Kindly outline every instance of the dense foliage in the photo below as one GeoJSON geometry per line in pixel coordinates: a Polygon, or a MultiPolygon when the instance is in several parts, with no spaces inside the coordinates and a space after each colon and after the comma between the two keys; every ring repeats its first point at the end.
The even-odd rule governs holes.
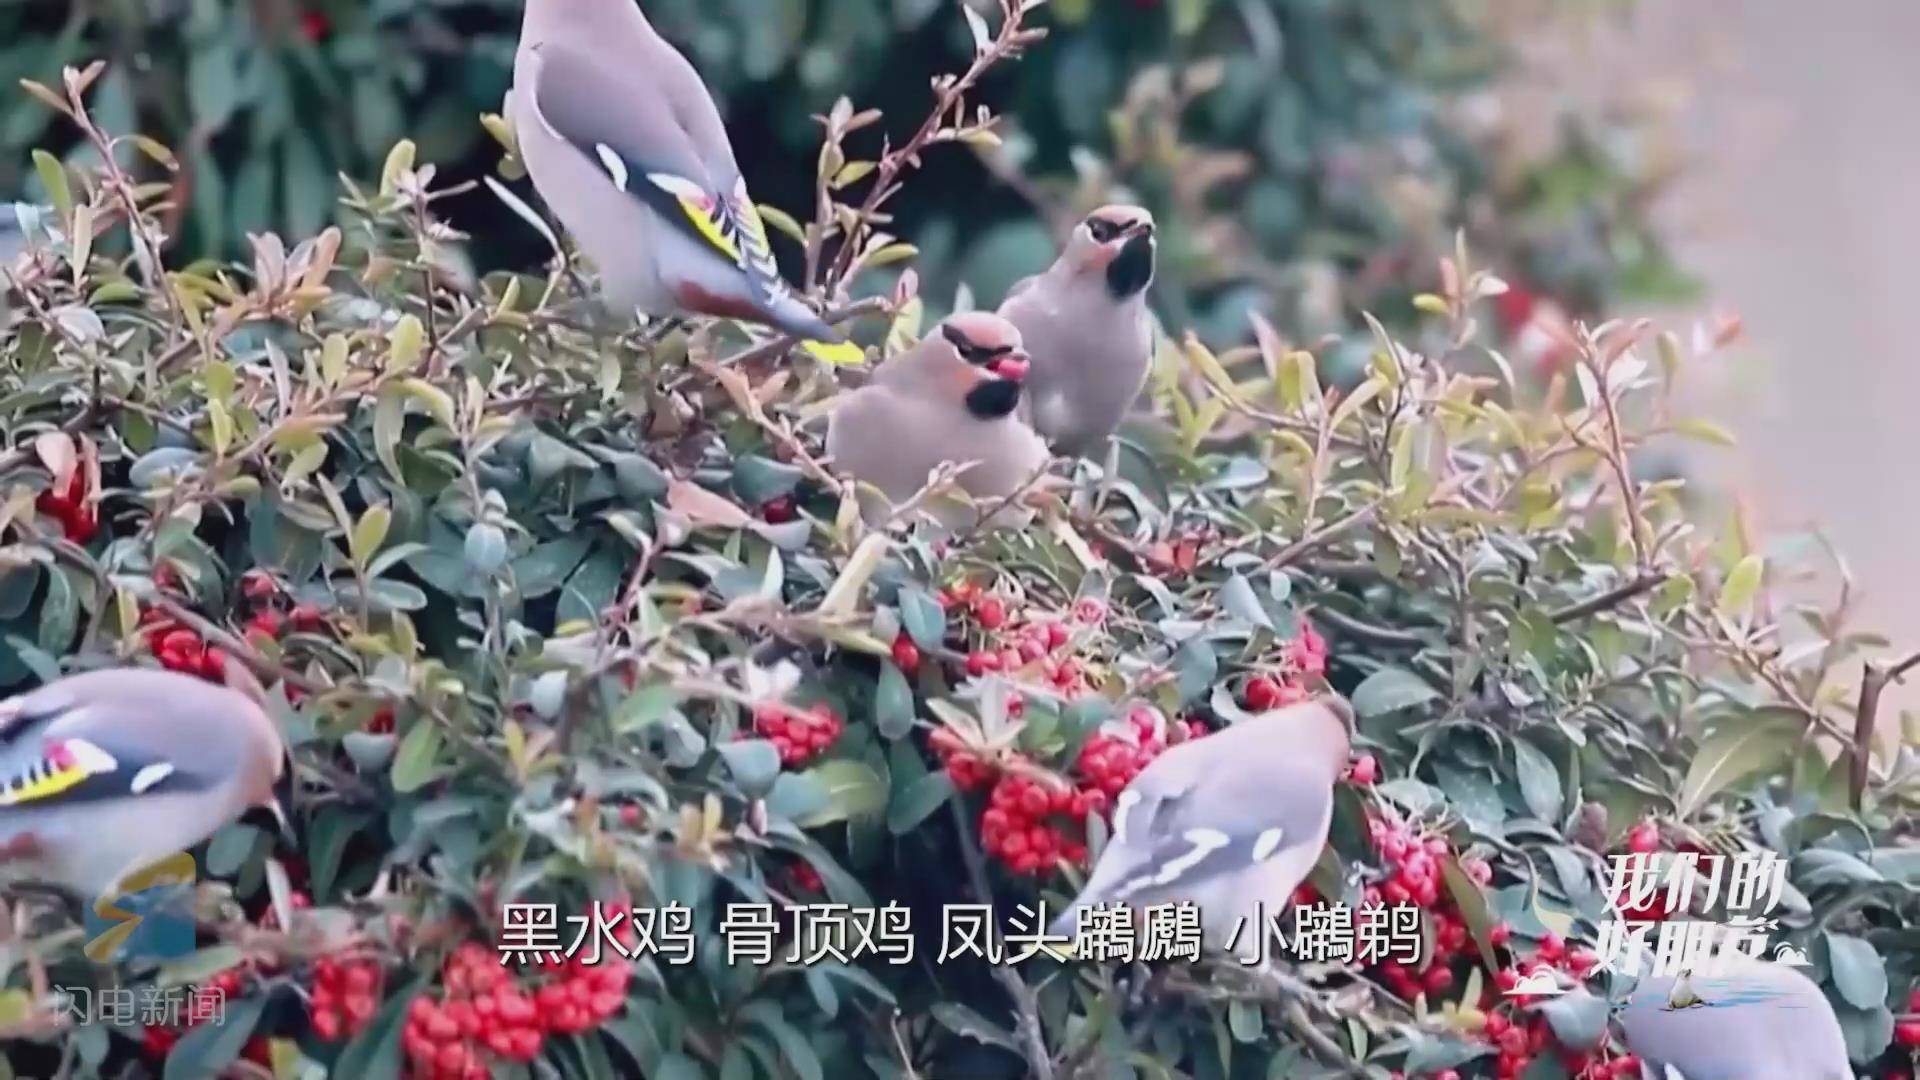
{"type": "MultiPolygon", "coordinates": [[[[1638,477],[1633,458],[1666,438],[1720,439],[1713,425],[1670,412],[1670,378],[1713,346],[1614,323],[1579,330],[1570,374],[1533,388],[1483,343],[1478,317],[1506,287],[1459,246],[1444,252],[1398,337],[1381,328],[1301,348],[1255,317],[1256,345],[1217,352],[1183,333],[1161,351],[1150,391],[1157,423],[1108,489],[1061,463],[1030,528],[930,539],[904,521],[868,526],[809,428],[841,376],[721,324],[616,336],[575,324],[566,272],[449,281],[435,249],[458,239],[438,215],[450,192],[411,142],[341,202],[347,225],[291,244],[261,233],[245,263],[163,264],[167,185],[39,158],[53,209],[8,273],[0,348],[0,688],[108,662],[152,662],[205,675],[243,663],[268,682],[294,746],[293,844],[243,822],[201,852],[203,948],[158,970],[88,965],[65,913],[31,894],[8,897],[0,1025],[16,1073],[464,1076],[484,1067],[570,1077],[1184,1077],[1621,1075],[1617,1046],[1562,1056],[1605,1022],[1607,982],[1537,1007],[1487,995],[1534,962],[1588,975],[1606,851],[1771,849],[1792,857],[1788,926],[1835,1002],[1857,1061],[1892,1076],[1915,966],[1912,753],[1869,760],[1854,728],[1901,667],[1873,665],[1857,698],[1843,670],[1880,643],[1780,590],[1794,566],[1699,526],[1683,482],[1638,477]],[[1405,898],[1426,910],[1433,959],[1418,966],[1289,965],[1276,986],[1228,964],[1166,965],[1148,983],[1119,964],[938,964],[940,904],[1061,902],[1078,879],[1116,787],[1162,746],[1243,722],[1325,683],[1351,697],[1366,739],[1338,796],[1333,843],[1313,886],[1322,896],[1405,898]],[[575,913],[594,901],[690,908],[695,960],[497,965],[504,904],[541,901],[575,913]],[[727,965],[718,931],[725,904],[831,902],[910,910],[917,958],[727,965]],[[227,1022],[186,1030],[69,1024],[48,988],[155,982],[227,989],[227,1022]],[[1365,370],[1344,393],[1321,379],[1334,354],[1358,349],[1365,370]]],[[[889,280],[852,324],[877,360],[913,339],[924,316],[908,252],[873,231],[894,178],[914,187],[987,140],[968,87],[1038,40],[1009,9],[982,23],[966,74],[942,84],[923,137],[870,164],[872,189],[825,168],[802,256],[838,306],[858,271],[889,280]]],[[[166,169],[173,151],[99,128],[82,108],[112,69],[88,68],[32,95],[110,164],[124,147],[166,169]]],[[[878,116],[830,106],[829,146],[855,144],[878,116]]]]}
{"type": "MultiPolygon", "coordinates": [[[[1055,34],[983,87],[981,100],[1011,114],[1003,146],[953,158],[898,205],[894,232],[923,248],[928,297],[944,309],[963,282],[986,303],[1049,260],[1056,232],[1090,207],[1119,197],[1149,206],[1167,227],[1156,306],[1216,347],[1244,340],[1248,311],[1277,314],[1305,340],[1354,327],[1363,308],[1397,321],[1464,223],[1476,248],[1518,286],[1586,316],[1624,299],[1666,298],[1683,286],[1645,222],[1645,200],[1659,182],[1640,127],[1622,116],[1573,116],[1546,147],[1517,137],[1494,84],[1507,50],[1488,5],[1459,1],[1388,5],[1361,0],[1073,0],[1048,7],[1055,34]]],[[[336,175],[369,176],[403,134],[453,182],[491,172],[495,149],[473,119],[501,110],[520,0],[168,0],[160,3],[0,4],[0,85],[55,80],[61,66],[108,58],[94,107],[107,129],[154,134],[180,155],[177,175],[125,160],[180,187],[164,226],[190,255],[240,254],[247,231],[307,237],[333,219],[336,175]]],[[[843,95],[876,105],[920,100],[929,71],[959,67],[970,52],[968,31],[941,0],[646,1],[649,17],[691,56],[720,101],[757,198],[795,214],[809,208],[819,129],[810,120],[843,95]]],[[[15,99],[0,114],[0,199],[43,196],[25,165],[28,148],[48,145],[80,168],[92,165],[91,149],[30,100],[15,99]]],[[[451,199],[442,214],[476,237],[472,256],[483,267],[518,266],[541,255],[540,240],[483,193],[451,199]]],[[[1330,372],[1345,380],[1365,364],[1364,350],[1329,356],[1330,372]]],[[[898,142],[913,119],[903,111],[881,125],[898,142]]]]}

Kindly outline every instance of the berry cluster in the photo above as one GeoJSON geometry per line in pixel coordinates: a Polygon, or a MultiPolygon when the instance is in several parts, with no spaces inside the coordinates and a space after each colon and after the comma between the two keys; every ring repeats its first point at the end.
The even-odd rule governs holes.
{"type": "Polygon", "coordinates": [[[1080,829],[1089,815],[1107,816],[1119,792],[1171,743],[1201,737],[1207,730],[1197,721],[1166,722],[1154,708],[1139,706],[1131,710],[1123,724],[1112,724],[1086,741],[1073,769],[1078,784],[1045,773],[1024,758],[992,759],[967,747],[951,729],[935,728],[929,737],[929,744],[959,791],[992,789],[978,826],[983,849],[1015,874],[1039,875],[1052,871],[1062,861],[1083,866],[1087,853],[1080,829]]]}
{"type": "MultiPolygon", "coordinates": [[[[1920,1019],[1902,1019],[1895,1024],[1893,1041],[1896,1046],[1908,1051],[1920,1049],[1920,1019]]],[[[1905,1010],[1908,1015],[1920,1014],[1920,987],[1909,991],[1905,1010]]]]}
{"type": "Polygon", "coordinates": [[[1061,859],[1080,866],[1088,855],[1084,844],[1072,839],[1055,817],[1078,823],[1096,808],[1090,798],[1099,797],[1104,810],[1104,795],[1077,791],[1064,785],[1054,786],[1029,777],[1009,774],[1001,776],[980,819],[980,838],[983,849],[1014,873],[1037,876],[1053,870],[1061,859]]]}
{"type": "Polygon", "coordinates": [[[754,709],[753,726],[755,733],[773,742],[783,765],[790,767],[802,765],[823,753],[839,738],[845,728],[843,722],[828,704],[820,703],[805,711],[780,704],[764,704],[754,709]]]}
{"type": "MultiPolygon", "coordinates": [[[[949,612],[962,611],[979,631],[979,644],[965,653],[964,674],[977,678],[992,673],[1018,671],[1038,664],[1037,671],[1060,692],[1071,696],[1085,689],[1085,673],[1079,661],[1066,653],[1073,636],[1064,622],[1047,619],[1012,620],[1004,600],[969,583],[963,582],[942,593],[941,603],[949,612]]],[[[1105,609],[1097,601],[1081,601],[1095,606],[1101,615],[1105,609]]],[[[1076,604],[1076,617],[1079,621],[1080,606],[1076,604]]],[[[900,648],[896,643],[896,664],[900,648]]]]}
{"type": "Polygon", "coordinates": [[[1241,703],[1248,711],[1258,713],[1282,708],[1308,700],[1311,695],[1309,682],[1324,677],[1329,647],[1324,638],[1306,621],[1302,620],[1297,635],[1288,642],[1277,671],[1256,673],[1246,680],[1241,693],[1241,703]]]}
{"type": "Polygon", "coordinates": [[[77,466],[71,472],[64,486],[57,491],[51,488],[41,493],[36,500],[36,509],[58,521],[66,538],[76,544],[85,545],[97,534],[99,528],[98,507],[89,497],[86,468],[77,466]]]}
{"type": "MultiPolygon", "coordinates": [[[[1369,838],[1380,856],[1385,874],[1365,887],[1364,904],[1412,904],[1425,911],[1433,927],[1431,956],[1417,969],[1390,961],[1381,965],[1377,975],[1396,994],[1408,1000],[1422,993],[1441,996],[1458,984],[1477,956],[1465,918],[1444,886],[1440,866],[1455,855],[1445,837],[1424,834],[1410,825],[1373,816],[1368,822],[1369,838]]],[[[1464,1014],[1474,1018],[1479,1037],[1496,1050],[1493,1075],[1503,1080],[1519,1078],[1551,1043],[1551,1032],[1545,1017],[1520,1018],[1515,1011],[1531,1003],[1527,995],[1509,995],[1530,974],[1559,971],[1583,981],[1598,963],[1592,951],[1568,945],[1559,935],[1547,934],[1527,961],[1498,969],[1478,1002],[1462,1002],[1464,1014]]],[[[1599,1080],[1638,1075],[1638,1062],[1630,1056],[1612,1057],[1604,1053],[1577,1053],[1561,1050],[1562,1063],[1576,1080],[1599,1080]]],[[[1478,886],[1490,885],[1493,869],[1483,860],[1470,856],[1458,858],[1461,869],[1478,886]]],[[[1488,946],[1512,952],[1512,930],[1504,922],[1489,928],[1488,946]]],[[[1356,779],[1364,764],[1368,783],[1377,775],[1377,764],[1369,755],[1354,764],[1356,779]]],[[[1460,1077],[1454,1069],[1431,1074],[1434,1080],[1460,1077]]]]}
{"type": "MultiPolygon", "coordinates": [[[[145,1028],[142,1037],[143,1050],[151,1061],[163,1062],[189,1030],[218,1017],[219,1011],[215,1009],[211,1015],[200,1015],[190,1008],[182,1018],[183,1024],[178,1027],[152,1025],[145,1028]]],[[[216,974],[198,987],[195,993],[208,999],[229,1002],[240,996],[245,987],[246,979],[242,968],[234,968],[216,974]]],[[[265,1036],[253,1036],[244,1046],[241,1057],[253,1063],[271,1068],[270,1046],[265,1036]]]]}
{"type": "Polygon", "coordinates": [[[401,1044],[416,1080],[479,1080],[490,1075],[491,1061],[527,1063],[538,1057],[548,1035],[576,1035],[591,1030],[621,1012],[631,974],[630,962],[617,955],[605,954],[595,965],[571,956],[542,983],[531,989],[521,986],[484,946],[470,941],[461,945],[447,958],[442,971],[443,993],[437,997],[423,994],[410,1004],[401,1044]]]}
{"type": "Polygon", "coordinates": [[[140,632],[154,656],[168,670],[202,677],[215,682],[224,682],[227,657],[225,652],[217,647],[209,647],[197,632],[181,625],[158,609],[150,608],[143,611],[140,620],[140,632]]]}
{"type": "Polygon", "coordinates": [[[326,617],[316,605],[306,603],[287,606],[287,597],[281,584],[264,570],[254,569],[243,575],[241,581],[242,594],[255,610],[244,626],[245,635],[258,644],[277,640],[286,632],[318,632],[326,627],[326,617]]]}
{"type": "Polygon", "coordinates": [[[324,957],[315,961],[312,968],[312,986],[309,1004],[310,1022],[315,1035],[323,1041],[331,1042],[358,1034],[371,1019],[381,998],[382,972],[378,964],[371,961],[340,960],[324,957]]]}
{"type": "Polygon", "coordinates": [[[1103,730],[1087,740],[1076,759],[1074,770],[1082,780],[1087,794],[1103,794],[1110,799],[1115,798],[1149,763],[1165,751],[1170,742],[1184,742],[1207,735],[1207,728],[1198,720],[1166,722],[1155,709],[1139,705],[1128,712],[1124,730],[1103,730]]]}

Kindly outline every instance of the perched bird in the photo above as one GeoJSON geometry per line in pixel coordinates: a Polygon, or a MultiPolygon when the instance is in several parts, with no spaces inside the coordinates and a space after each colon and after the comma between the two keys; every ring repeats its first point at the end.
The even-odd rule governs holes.
{"type": "Polygon", "coordinates": [[[830,414],[826,448],[840,470],[881,490],[896,506],[910,499],[926,485],[930,472],[943,462],[974,463],[958,476],[958,484],[975,499],[1011,496],[1043,467],[1049,456],[1037,435],[1016,415],[1028,362],[1018,331],[1000,317],[981,311],[950,316],[913,348],[881,365],[871,383],[845,395],[830,414]]]}
{"type": "Polygon", "coordinates": [[[118,667],[75,675],[0,702],[0,879],[58,885],[86,897],[99,896],[124,875],[200,843],[257,804],[279,810],[272,790],[283,769],[284,745],[278,729],[256,700],[233,686],[251,684],[250,676],[231,676],[228,688],[167,671],[118,667]]]}
{"type": "Polygon", "coordinates": [[[1028,392],[1031,423],[1059,454],[1090,456],[1107,451],[1111,437],[1146,382],[1153,351],[1153,328],[1145,297],[1154,274],[1155,252],[1154,225],[1151,215],[1140,207],[1117,205],[1098,208],[1076,226],[1063,251],[1046,271],[1017,283],[998,311],[1019,329],[1033,360],[1028,392]]]}
{"type": "Polygon", "coordinates": [[[1109,839],[1082,891],[1049,927],[1052,934],[1072,937],[1084,908],[1117,902],[1138,908],[1189,901],[1198,907],[1204,943],[1213,950],[1247,954],[1257,946],[1254,938],[1290,901],[1294,891],[1313,869],[1325,846],[1331,822],[1334,787],[1347,763],[1352,713],[1343,701],[1329,697],[1294,705],[1239,722],[1202,739],[1173,746],[1152,761],[1116,798],[1109,839]]]}
{"type": "Polygon", "coordinates": [[[1757,959],[1738,953],[1714,958],[1719,969],[1641,979],[1618,1014],[1628,1048],[1651,1070],[1648,1075],[1666,1080],[1675,1075],[1688,1080],[1850,1080],[1853,1076],[1843,1033],[1831,1003],[1812,980],[1791,965],[1757,959]]]}
{"type": "Polygon", "coordinates": [[[537,191],[601,272],[604,302],[619,313],[705,314],[766,324],[803,339],[834,343],[845,340],[794,295],[780,276],[762,220],[744,182],[717,108],[690,62],[658,34],[632,0],[527,0],[507,108],[521,156],[537,191]]]}

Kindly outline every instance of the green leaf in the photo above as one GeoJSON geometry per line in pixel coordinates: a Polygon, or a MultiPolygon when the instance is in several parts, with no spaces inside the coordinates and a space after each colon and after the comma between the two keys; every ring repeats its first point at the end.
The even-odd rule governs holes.
{"type": "Polygon", "coordinates": [[[903,587],[897,594],[901,623],[917,646],[923,650],[935,650],[943,647],[945,636],[945,612],[933,597],[917,587],[903,587]]]}
{"type": "Polygon", "coordinates": [[[1531,814],[1548,822],[1558,822],[1563,808],[1563,788],[1557,767],[1549,757],[1525,738],[1516,737],[1513,741],[1517,778],[1523,797],[1531,814]]]}
{"type": "Polygon", "coordinates": [[[341,1077],[353,1077],[357,1080],[398,1080],[401,1069],[401,1037],[407,1012],[412,1000],[425,985],[425,978],[416,978],[412,983],[388,999],[376,1013],[365,1029],[343,1050],[329,1075],[341,1077]]]}
{"type": "Polygon", "coordinates": [[[265,1005],[265,996],[254,995],[225,1003],[223,1021],[205,1023],[190,1029],[168,1054],[162,1080],[200,1080],[219,1075],[238,1058],[255,1028],[265,1005]]]}
{"type": "Polygon", "coordinates": [[[1370,674],[1354,691],[1350,699],[1356,712],[1362,718],[1372,718],[1403,709],[1421,706],[1438,698],[1440,693],[1418,675],[1404,668],[1387,667],[1370,674]]]}
{"type": "Polygon", "coordinates": [[[1440,862],[1442,878],[1472,936],[1487,971],[1497,970],[1498,964],[1488,934],[1496,922],[1485,894],[1480,887],[1459,863],[1457,856],[1450,855],[1440,862]]]}
{"type": "Polygon", "coordinates": [[[1677,806],[1678,816],[1688,818],[1718,792],[1760,770],[1784,766],[1800,742],[1801,730],[1797,721],[1784,717],[1769,721],[1752,717],[1738,719],[1721,727],[1700,744],[1682,784],[1677,806]]]}
{"type": "Polygon", "coordinates": [[[737,784],[749,798],[761,798],[770,792],[780,772],[780,759],[778,751],[772,742],[764,739],[746,739],[718,744],[716,748],[737,784]]]}
{"type": "Polygon", "coordinates": [[[1580,987],[1576,987],[1564,994],[1549,999],[1537,1005],[1537,1010],[1546,1017],[1557,1040],[1564,1046],[1577,1051],[1590,1050],[1604,1037],[1609,1013],[1608,1001],[1580,987]]]}
{"type": "Polygon", "coordinates": [[[913,693],[903,673],[890,661],[882,661],[879,679],[876,684],[873,704],[875,725],[882,736],[889,740],[896,740],[911,732],[915,717],[913,693]]]}
{"type": "Polygon", "coordinates": [[[156,984],[162,987],[186,986],[204,981],[243,962],[245,955],[239,947],[231,944],[222,944],[199,949],[186,956],[164,963],[155,977],[156,984]]]}
{"type": "Polygon", "coordinates": [[[888,809],[887,820],[888,830],[895,835],[904,835],[918,826],[954,795],[955,789],[949,776],[942,769],[929,772],[896,791],[888,809]]]}
{"type": "Polygon", "coordinates": [[[1192,637],[1181,645],[1174,658],[1174,666],[1177,674],[1176,689],[1182,702],[1190,702],[1207,692],[1217,679],[1219,672],[1219,658],[1210,643],[1199,637],[1192,637]]]}
{"type": "Polygon", "coordinates": [[[463,545],[463,552],[467,565],[474,573],[483,577],[491,577],[507,560],[510,554],[505,532],[497,525],[487,522],[477,522],[468,529],[463,545]]]}
{"type": "Polygon", "coordinates": [[[936,1021],[956,1034],[987,1044],[1001,1047],[1015,1054],[1020,1054],[1019,1045],[1010,1032],[988,1020],[970,1007],[956,1002],[937,1002],[931,1006],[931,1012],[936,1021]]]}
{"type": "Polygon", "coordinates": [[[1244,621],[1269,630],[1273,629],[1272,620],[1245,577],[1235,574],[1221,586],[1217,598],[1222,610],[1244,621]]]}
{"type": "Polygon", "coordinates": [[[805,828],[813,828],[850,818],[877,814],[885,808],[888,798],[888,789],[881,777],[867,764],[857,761],[838,759],[824,762],[801,774],[819,785],[825,796],[825,804],[811,813],[795,817],[796,823],[805,828]]]}
{"type": "Polygon", "coordinates": [[[1746,616],[1763,579],[1765,566],[1764,559],[1756,554],[1745,556],[1729,573],[1722,588],[1717,610],[1723,617],[1738,620],[1746,616]]]}
{"type": "Polygon", "coordinates": [[[390,373],[408,371],[417,364],[424,350],[425,342],[425,331],[421,319],[408,313],[399,319],[390,333],[386,370],[390,373]]]}
{"type": "Polygon", "coordinates": [[[68,222],[72,217],[74,205],[70,186],[65,168],[55,156],[45,150],[35,149],[31,154],[37,174],[61,222],[68,222]]]}
{"type": "Polygon", "coordinates": [[[612,723],[614,732],[625,734],[641,729],[666,718],[681,699],[679,694],[668,682],[640,685],[615,711],[612,723]]]}
{"type": "Polygon", "coordinates": [[[392,518],[391,508],[384,504],[368,507],[350,533],[349,544],[350,554],[356,564],[365,567],[384,542],[391,526],[392,518]]]}
{"type": "Polygon", "coordinates": [[[394,758],[391,769],[391,782],[396,792],[406,794],[417,790],[433,780],[438,774],[438,757],[442,744],[442,736],[436,723],[424,716],[415,721],[402,740],[394,758]]]}
{"type": "Polygon", "coordinates": [[[707,1075],[698,1062],[682,1053],[675,1052],[663,1056],[651,1074],[654,1080],[707,1080],[707,1075]]]}
{"type": "Polygon", "coordinates": [[[1888,989],[1888,979],[1884,960],[1872,944],[1861,938],[1829,931],[1826,935],[1832,977],[1835,988],[1848,1003],[1859,1009],[1868,1010],[1885,1006],[1888,989]]]}

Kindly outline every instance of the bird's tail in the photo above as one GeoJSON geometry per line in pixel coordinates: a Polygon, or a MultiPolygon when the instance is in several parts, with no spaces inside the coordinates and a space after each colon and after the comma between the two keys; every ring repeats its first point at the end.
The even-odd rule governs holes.
{"type": "Polygon", "coordinates": [[[782,332],[803,340],[823,342],[832,346],[846,343],[846,337],[823,320],[800,300],[788,293],[772,299],[765,307],[768,322],[782,332]]]}

